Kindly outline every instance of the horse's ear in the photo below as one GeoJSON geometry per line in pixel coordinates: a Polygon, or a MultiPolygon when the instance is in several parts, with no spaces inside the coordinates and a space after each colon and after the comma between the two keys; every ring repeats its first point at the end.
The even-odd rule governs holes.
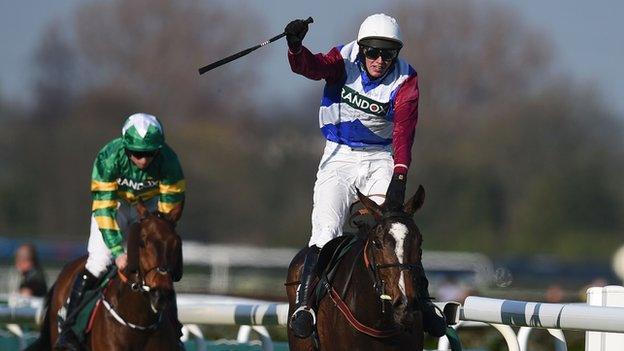
{"type": "Polygon", "coordinates": [[[359,200],[365,207],[374,217],[376,221],[380,221],[382,217],[382,211],[381,206],[366,196],[364,195],[356,188],[357,194],[359,200]]]}
{"type": "Polygon", "coordinates": [[[173,209],[165,215],[166,219],[172,223],[177,223],[181,217],[183,211],[184,203],[183,201],[173,207],[173,209]]]}
{"type": "Polygon", "coordinates": [[[149,215],[149,211],[142,200],[142,199],[139,198],[135,206],[136,209],[139,216],[139,218],[144,218],[148,216],[149,215]]]}
{"type": "Polygon", "coordinates": [[[404,206],[404,210],[407,214],[412,215],[421,208],[424,202],[425,196],[425,191],[423,186],[419,185],[418,189],[415,195],[410,199],[407,202],[404,206]]]}

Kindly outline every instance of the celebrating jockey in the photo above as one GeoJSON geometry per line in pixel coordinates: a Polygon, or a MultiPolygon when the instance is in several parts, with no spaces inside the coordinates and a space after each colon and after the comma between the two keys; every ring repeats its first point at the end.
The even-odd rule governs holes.
{"type": "MultiPolygon", "coordinates": [[[[309,26],[302,20],[291,21],[285,28],[289,50],[288,57],[292,71],[313,80],[326,80],[319,115],[321,131],[327,140],[324,152],[318,169],[314,192],[312,218],[312,232],[297,293],[297,307],[290,320],[290,326],[296,336],[306,338],[313,332],[314,314],[308,303],[309,291],[320,248],[330,240],[342,235],[342,227],[351,204],[357,200],[356,188],[381,203],[385,194],[385,209],[393,211],[402,211],[405,196],[406,176],[411,162],[411,151],[417,122],[419,93],[417,73],[409,64],[398,56],[403,44],[397,20],[384,14],[375,14],[366,18],[361,25],[356,41],[335,47],[326,54],[312,54],[302,43],[309,26]]],[[[421,280],[418,285],[425,331],[434,336],[443,336],[446,329],[445,321],[436,311],[429,297],[427,280],[421,265],[421,280]]]]}
{"type": "Polygon", "coordinates": [[[91,189],[93,202],[90,235],[88,243],[88,258],[84,270],[76,276],[67,302],[65,315],[69,317],[62,325],[62,330],[55,346],[59,349],[78,350],[76,337],[71,328],[74,321],[74,311],[80,304],[84,293],[92,287],[114,261],[120,272],[127,267],[127,256],[124,252],[123,241],[123,234],[127,234],[131,224],[138,222],[137,213],[132,207],[139,199],[143,201],[149,210],[167,213],[177,206],[182,206],[185,195],[185,182],[181,166],[175,153],[165,142],[162,125],[157,118],[149,114],[137,113],[127,118],[122,129],[122,137],[113,140],[104,146],[95,159],[92,174],[91,189]]]}

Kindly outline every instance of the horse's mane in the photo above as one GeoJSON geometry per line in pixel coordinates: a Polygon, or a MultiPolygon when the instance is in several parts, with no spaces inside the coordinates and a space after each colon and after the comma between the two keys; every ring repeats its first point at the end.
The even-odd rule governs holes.
{"type": "Polygon", "coordinates": [[[375,221],[373,216],[365,206],[358,200],[352,204],[349,209],[348,225],[353,228],[357,228],[357,234],[361,239],[366,239],[371,230],[377,225],[372,225],[375,221]]]}

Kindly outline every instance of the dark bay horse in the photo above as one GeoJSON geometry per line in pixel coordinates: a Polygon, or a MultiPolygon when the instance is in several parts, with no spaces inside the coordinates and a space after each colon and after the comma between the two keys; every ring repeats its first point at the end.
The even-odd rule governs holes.
{"type": "MultiPolygon", "coordinates": [[[[127,277],[121,272],[111,279],[103,294],[96,312],[92,317],[92,329],[85,339],[85,348],[94,351],[103,351],[176,350],[180,347],[173,314],[177,313],[174,296],[173,283],[182,277],[182,263],[181,238],[175,233],[175,225],[181,214],[182,206],[173,210],[168,214],[150,213],[140,201],[136,206],[141,221],[134,224],[128,236],[128,255],[129,267],[135,264],[137,273],[127,277]]],[[[40,338],[26,350],[51,350],[58,336],[57,313],[64,304],[69,294],[74,276],[83,270],[87,258],[83,257],[66,265],[46,298],[47,311],[45,313],[40,338]]]]}
{"type": "MultiPolygon", "coordinates": [[[[331,291],[316,304],[316,312],[318,349],[323,351],[330,350],[423,350],[423,336],[422,315],[419,308],[416,284],[419,272],[415,264],[421,262],[422,254],[421,247],[422,237],[412,217],[424,202],[424,188],[420,186],[417,192],[404,206],[402,212],[389,212],[358,191],[358,197],[367,210],[375,219],[375,226],[360,225],[361,241],[347,252],[342,259],[330,284],[325,286],[331,291]]],[[[298,282],[306,247],[295,256],[290,265],[287,280],[287,292],[290,305],[289,316],[294,310],[297,285],[292,282],[298,282]]],[[[314,338],[300,339],[294,336],[288,327],[289,349],[295,351],[316,349],[314,338]]]]}

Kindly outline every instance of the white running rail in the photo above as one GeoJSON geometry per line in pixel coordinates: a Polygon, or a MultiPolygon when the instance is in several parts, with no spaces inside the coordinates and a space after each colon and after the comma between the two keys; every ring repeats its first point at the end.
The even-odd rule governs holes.
{"type": "MultiPolygon", "coordinates": [[[[499,330],[507,342],[510,351],[525,351],[531,328],[547,329],[555,339],[555,351],[566,351],[565,339],[561,330],[576,330],[624,333],[624,307],[603,307],[580,304],[560,304],[518,301],[471,296],[466,299],[463,307],[459,309],[458,318],[449,317],[459,323],[455,327],[483,326],[485,322],[499,330]],[[521,327],[518,336],[512,331],[512,326],[521,327]]],[[[263,342],[263,350],[272,350],[272,342],[264,326],[276,325],[285,326],[287,321],[288,305],[283,303],[273,303],[266,301],[217,296],[178,294],[178,309],[181,322],[188,325],[186,334],[196,334],[194,324],[231,325],[242,326],[237,339],[242,342],[248,341],[250,332],[255,331],[263,342]]],[[[31,300],[31,304],[18,307],[0,306],[0,323],[34,323],[40,311],[41,300],[31,300]]],[[[437,350],[444,350],[448,348],[448,340],[441,338],[437,350]]]]}

